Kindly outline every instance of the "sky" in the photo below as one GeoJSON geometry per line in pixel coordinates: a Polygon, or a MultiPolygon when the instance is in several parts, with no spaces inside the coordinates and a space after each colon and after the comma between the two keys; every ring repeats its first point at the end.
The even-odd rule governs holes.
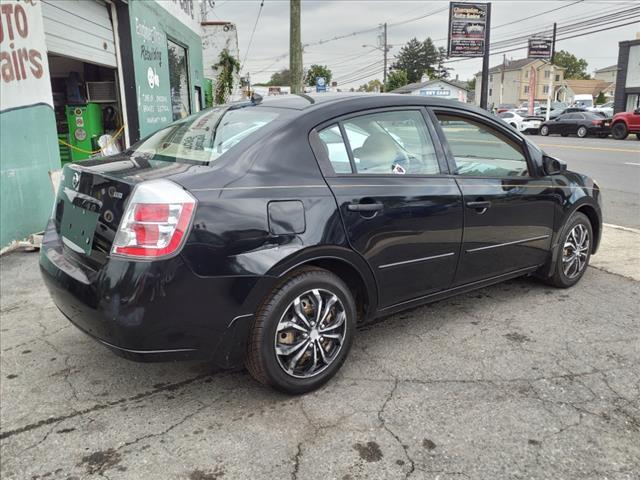
{"type": "MultiPolygon", "coordinates": [[[[327,65],[341,88],[357,87],[375,78],[382,79],[383,53],[373,47],[378,46],[379,24],[388,22],[388,43],[393,46],[389,52],[390,65],[402,46],[413,37],[423,40],[430,36],[437,46],[446,47],[449,1],[357,0],[302,0],[301,15],[302,44],[310,44],[304,48],[303,59],[305,69],[313,63],[327,65]],[[346,36],[338,40],[324,41],[346,36]],[[370,31],[351,35],[364,30],[370,31]]],[[[266,82],[274,72],[288,67],[289,25],[289,0],[265,0],[257,23],[261,0],[214,0],[212,20],[225,20],[236,24],[243,75],[251,73],[251,83],[266,82]],[[255,34],[250,39],[255,24],[255,34]]],[[[492,0],[492,42],[549,28],[557,21],[559,26],[597,15],[602,15],[626,8],[640,9],[640,1],[561,0],[492,0]],[[543,13],[558,8],[555,12],[543,13]]],[[[640,22],[635,18],[636,23],[590,35],[559,41],[556,48],[566,50],[588,61],[588,72],[617,63],[618,41],[635,39],[640,29],[640,22]]],[[[481,59],[472,59],[450,63],[451,77],[466,81],[481,69],[481,59]]],[[[522,58],[526,56],[526,49],[506,53],[508,58],[522,58]]],[[[501,54],[490,58],[491,67],[501,63],[501,54]]]]}

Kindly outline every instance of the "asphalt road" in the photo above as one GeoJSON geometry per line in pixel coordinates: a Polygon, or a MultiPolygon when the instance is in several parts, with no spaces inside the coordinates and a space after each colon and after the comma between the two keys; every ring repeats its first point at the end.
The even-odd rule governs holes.
{"type": "Polygon", "coordinates": [[[602,190],[603,198],[604,222],[634,228],[640,228],[640,141],[633,135],[626,140],[620,140],[592,138],[563,137],[554,135],[545,137],[531,135],[527,137],[540,146],[549,154],[566,161],[569,169],[586,174],[596,179],[602,190]]]}
{"type": "MultiPolygon", "coordinates": [[[[189,480],[238,479],[481,479],[636,480],[640,471],[640,281],[590,267],[579,286],[560,291],[529,279],[519,279],[397,315],[359,330],[348,361],[333,381],[315,393],[289,398],[256,384],[245,372],[216,372],[204,363],[137,364],[117,357],[82,334],[58,313],[45,291],[37,268],[37,253],[14,253],[0,258],[0,399],[0,476],[4,479],[185,479],[189,480]]],[[[621,252],[607,246],[608,255],[596,255],[604,269],[616,272],[621,252]]],[[[610,230],[604,238],[637,245],[635,232],[610,230]]]]}

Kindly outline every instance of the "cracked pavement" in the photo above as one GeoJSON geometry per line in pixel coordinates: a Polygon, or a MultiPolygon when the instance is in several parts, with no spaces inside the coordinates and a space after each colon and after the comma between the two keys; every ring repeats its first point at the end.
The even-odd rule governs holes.
{"type": "Polygon", "coordinates": [[[13,253],[0,259],[1,287],[0,353],[1,388],[0,475],[3,479],[237,479],[512,479],[638,479],[640,472],[640,282],[609,271],[590,268],[579,286],[559,291],[531,279],[519,279],[406,312],[359,328],[350,357],[336,377],[321,390],[301,397],[288,397],[256,384],[246,372],[216,372],[208,364],[195,362],[139,364],[117,357],[70,325],[55,308],[41,283],[35,253],[13,253]]]}

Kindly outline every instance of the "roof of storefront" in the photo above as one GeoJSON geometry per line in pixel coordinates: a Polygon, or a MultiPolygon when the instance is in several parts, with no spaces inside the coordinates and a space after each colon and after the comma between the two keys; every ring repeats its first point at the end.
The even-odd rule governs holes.
{"type": "Polygon", "coordinates": [[[448,80],[434,79],[423,82],[419,82],[408,84],[404,86],[391,91],[390,93],[394,93],[405,94],[434,84],[439,82],[448,84],[456,88],[463,89],[461,90],[469,91],[466,82],[461,82],[454,80],[448,80]]]}

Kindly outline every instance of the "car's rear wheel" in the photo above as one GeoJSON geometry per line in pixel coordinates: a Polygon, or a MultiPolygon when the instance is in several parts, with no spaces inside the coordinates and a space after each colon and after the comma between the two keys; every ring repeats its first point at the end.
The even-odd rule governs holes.
{"type": "Polygon", "coordinates": [[[552,276],[546,279],[547,283],[560,288],[567,288],[573,286],[581,279],[585,272],[590,259],[593,237],[593,232],[591,224],[587,216],[577,211],[569,220],[563,229],[557,248],[558,248],[556,265],[552,276]]]}
{"type": "Polygon", "coordinates": [[[549,134],[549,130],[547,126],[545,125],[540,128],[540,135],[545,136],[547,136],[549,134]]]}
{"type": "Polygon", "coordinates": [[[576,133],[579,138],[583,138],[586,137],[588,132],[586,127],[582,126],[580,126],[577,131],[576,133]]]}
{"type": "Polygon", "coordinates": [[[619,140],[624,140],[628,135],[628,130],[626,125],[622,122],[618,122],[612,126],[611,133],[613,138],[619,140]]]}
{"type": "Polygon", "coordinates": [[[354,299],[348,287],[340,278],[328,271],[316,268],[305,268],[292,274],[270,294],[258,311],[249,336],[246,366],[253,377],[260,382],[290,394],[302,394],[318,388],[335,375],[348,355],[354,334],[357,315],[354,299]]]}

